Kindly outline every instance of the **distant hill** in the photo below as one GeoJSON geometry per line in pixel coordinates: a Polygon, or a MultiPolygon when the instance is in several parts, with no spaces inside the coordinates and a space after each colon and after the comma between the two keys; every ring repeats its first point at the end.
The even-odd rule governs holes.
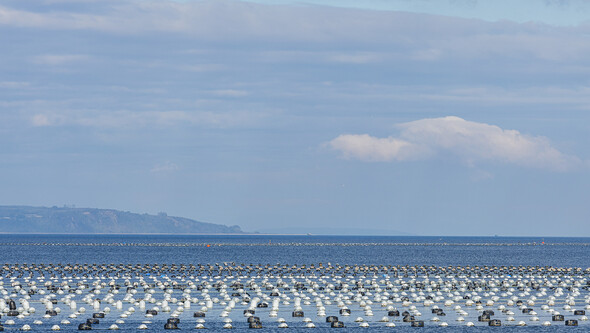
{"type": "Polygon", "coordinates": [[[186,218],[167,216],[164,212],[157,215],[139,214],[109,209],[54,207],[6,206],[0,206],[0,232],[9,233],[161,233],[172,234],[195,233],[243,233],[239,226],[230,226],[201,222],[186,218]]]}

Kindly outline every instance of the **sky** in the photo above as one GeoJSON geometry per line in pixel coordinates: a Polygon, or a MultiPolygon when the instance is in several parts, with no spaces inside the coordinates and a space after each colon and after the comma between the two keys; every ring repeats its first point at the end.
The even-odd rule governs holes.
{"type": "Polygon", "coordinates": [[[164,213],[208,222],[240,226],[246,231],[344,234],[348,233],[422,235],[590,236],[590,57],[590,3],[586,1],[485,1],[465,0],[275,1],[7,0],[0,2],[0,204],[108,208],[141,213],[164,213]]]}

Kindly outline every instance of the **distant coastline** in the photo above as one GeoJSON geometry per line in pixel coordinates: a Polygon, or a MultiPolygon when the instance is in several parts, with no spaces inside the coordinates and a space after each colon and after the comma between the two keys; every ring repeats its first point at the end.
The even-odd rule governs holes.
{"type": "Polygon", "coordinates": [[[0,227],[3,234],[147,234],[245,234],[238,225],[232,226],[203,222],[181,217],[169,216],[163,212],[156,215],[134,213],[111,209],[83,208],[66,207],[0,206],[0,227]]]}

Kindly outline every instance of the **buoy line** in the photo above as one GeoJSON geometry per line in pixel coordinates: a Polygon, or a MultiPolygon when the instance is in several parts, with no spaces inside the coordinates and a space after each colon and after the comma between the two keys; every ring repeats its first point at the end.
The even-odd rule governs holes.
{"type": "Polygon", "coordinates": [[[524,247],[537,246],[570,246],[589,247],[590,243],[545,243],[543,244],[535,242],[521,243],[510,243],[506,242],[500,243],[435,243],[413,242],[397,242],[375,243],[362,242],[346,243],[306,242],[241,243],[228,242],[218,243],[187,243],[165,242],[153,242],[148,243],[140,242],[102,242],[98,243],[92,242],[24,242],[10,243],[0,243],[0,247],[3,246],[59,246],[57,247],[70,246],[99,247],[217,247],[221,246],[246,247],[318,247],[322,246],[341,247],[345,247],[400,246],[428,246],[439,247],[443,246],[474,247],[485,247],[483,246],[496,247],[520,246],[524,247]]]}
{"type": "Polygon", "coordinates": [[[385,327],[449,327],[508,326],[512,327],[571,326],[590,326],[586,313],[590,308],[590,269],[578,267],[524,266],[432,266],[354,265],[322,263],[304,265],[290,264],[251,264],[226,262],[214,264],[183,264],[167,263],[139,264],[105,263],[5,264],[0,267],[0,330],[11,328],[25,331],[74,329],[81,330],[106,329],[157,329],[306,328],[322,327],[329,328],[354,327],[366,328],[385,327]]]}

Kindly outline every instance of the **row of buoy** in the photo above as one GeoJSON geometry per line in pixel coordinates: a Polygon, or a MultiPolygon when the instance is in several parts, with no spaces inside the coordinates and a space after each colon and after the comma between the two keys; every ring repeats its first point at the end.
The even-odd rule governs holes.
{"type": "Polygon", "coordinates": [[[9,242],[1,243],[0,246],[56,246],[61,247],[66,246],[83,247],[214,247],[226,246],[237,247],[251,247],[268,246],[291,247],[360,247],[383,246],[432,246],[436,247],[447,246],[469,246],[485,247],[516,246],[522,247],[539,246],[590,246],[590,243],[574,242],[554,242],[550,243],[540,242],[439,242],[282,242],[278,241],[272,242],[246,242],[240,243],[234,242],[206,243],[198,242],[194,243],[180,242],[82,242],[9,242]]]}
{"type": "Polygon", "coordinates": [[[151,274],[188,276],[192,275],[251,274],[270,274],[287,275],[291,274],[312,273],[329,275],[334,274],[398,274],[419,276],[423,275],[452,274],[484,275],[495,274],[513,275],[534,274],[545,275],[549,274],[566,275],[590,274],[590,268],[583,269],[579,267],[525,266],[491,266],[486,265],[466,266],[451,266],[443,267],[439,266],[381,265],[343,265],[337,264],[283,265],[277,264],[273,265],[222,263],[224,264],[135,264],[62,264],[50,265],[5,264],[0,267],[0,275],[7,277],[15,276],[20,277],[28,276],[32,277],[49,275],[54,277],[79,276],[87,277],[92,276],[105,276],[131,274],[140,275],[151,274]]]}
{"type": "Polygon", "coordinates": [[[19,269],[61,269],[65,276],[18,276],[9,271],[0,277],[0,313],[7,318],[3,325],[29,330],[39,328],[57,330],[64,326],[77,325],[79,330],[128,328],[133,323],[135,329],[148,329],[158,325],[166,329],[195,328],[273,327],[280,328],[347,327],[353,325],[358,327],[435,326],[544,326],[557,325],[570,326],[587,325],[586,311],[590,309],[589,277],[584,269],[529,266],[411,266],[315,264],[311,265],[257,265],[230,263],[207,265],[144,264],[138,265],[116,264],[66,264],[48,265],[18,265],[19,269]],[[118,276],[78,276],[73,271],[103,269],[117,270],[118,276]],[[208,268],[243,267],[233,277],[208,268]],[[341,269],[345,274],[332,276],[323,272],[341,269]],[[234,321],[243,316],[246,321],[236,325],[234,321]],[[187,274],[167,274],[183,269],[187,274]],[[198,275],[201,266],[207,273],[198,275]],[[399,274],[399,272],[417,272],[417,274],[399,274]],[[93,312],[86,315],[86,306],[93,312]],[[282,275],[276,271],[291,272],[282,275]]]}

